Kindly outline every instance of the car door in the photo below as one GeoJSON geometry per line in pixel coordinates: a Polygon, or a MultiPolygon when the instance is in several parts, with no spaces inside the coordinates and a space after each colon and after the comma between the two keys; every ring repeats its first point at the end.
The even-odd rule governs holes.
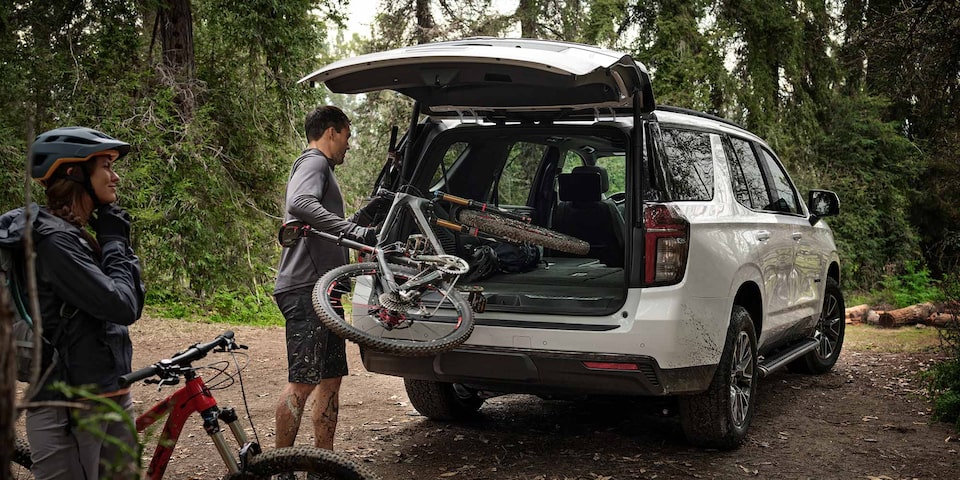
{"type": "Polygon", "coordinates": [[[826,260],[823,249],[818,247],[817,232],[811,227],[805,209],[789,176],[773,153],[766,146],[758,145],[757,149],[762,159],[768,176],[773,208],[781,228],[793,244],[794,254],[785,288],[788,298],[788,309],[789,331],[799,336],[815,321],[820,303],[820,283],[826,260]]]}
{"type": "Polygon", "coordinates": [[[789,284],[795,256],[795,242],[791,237],[792,229],[783,223],[781,217],[772,205],[771,192],[771,180],[763,161],[752,141],[737,137],[729,137],[733,153],[730,157],[730,167],[733,190],[738,203],[750,209],[750,222],[743,225],[746,244],[752,245],[750,257],[760,270],[763,284],[763,307],[765,314],[761,344],[774,344],[780,341],[793,321],[791,309],[792,295],[789,284]]]}

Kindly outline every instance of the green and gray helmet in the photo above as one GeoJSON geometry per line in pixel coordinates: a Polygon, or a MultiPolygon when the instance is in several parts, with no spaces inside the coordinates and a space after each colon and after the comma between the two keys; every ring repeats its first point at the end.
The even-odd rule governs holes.
{"type": "Polygon", "coordinates": [[[129,144],[115,139],[99,131],[84,127],[62,127],[39,134],[31,147],[31,172],[33,179],[46,186],[60,166],[69,163],[82,163],[93,157],[101,155],[110,155],[115,160],[127,154],[131,148],[129,144]]]}

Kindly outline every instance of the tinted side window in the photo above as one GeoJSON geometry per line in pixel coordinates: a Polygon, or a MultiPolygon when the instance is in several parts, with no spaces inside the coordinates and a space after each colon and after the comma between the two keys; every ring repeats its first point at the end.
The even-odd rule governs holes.
{"type": "Polygon", "coordinates": [[[788,213],[801,213],[797,194],[791,184],[787,174],[769,151],[761,147],[759,150],[767,167],[770,177],[771,190],[774,198],[773,202],[764,209],[769,210],[788,213]]]}
{"type": "Polygon", "coordinates": [[[584,165],[583,159],[578,155],[571,151],[567,151],[565,154],[563,163],[561,173],[570,173],[576,167],[584,165]]]}
{"type": "Polygon", "coordinates": [[[442,180],[444,180],[444,175],[449,173],[454,164],[464,153],[468,149],[468,144],[464,142],[456,142],[450,146],[448,150],[445,152],[441,161],[442,165],[438,167],[434,174],[430,184],[433,190],[442,187],[442,180]]]}
{"type": "Polygon", "coordinates": [[[733,189],[737,199],[743,205],[756,209],[762,209],[770,203],[766,185],[760,164],[749,142],[738,138],[730,138],[734,153],[730,159],[730,168],[733,179],[733,189]]]}
{"type": "Polygon", "coordinates": [[[674,200],[709,200],[713,198],[714,179],[713,157],[710,137],[708,133],[696,131],[662,128],[662,136],[665,156],[666,172],[672,195],[674,200]]]}
{"type": "Polygon", "coordinates": [[[544,156],[547,147],[543,145],[523,142],[517,142],[509,150],[505,166],[496,185],[497,200],[499,204],[512,205],[526,205],[530,191],[537,168],[544,156]]]}

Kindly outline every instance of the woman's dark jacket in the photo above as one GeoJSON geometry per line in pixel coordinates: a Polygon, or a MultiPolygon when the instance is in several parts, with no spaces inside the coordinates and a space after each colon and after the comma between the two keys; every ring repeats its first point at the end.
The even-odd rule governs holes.
{"type": "MultiPolygon", "coordinates": [[[[118,377],[131,371],[132,347],[127,327],[141,317],[144,300],[144,291],[139,260],[126,242],[114,240],[100,246],[102,252],[98,255],[80,228],[32,204],[31,208],[36,258],[37,287],[44,337],[51,342],[55,339],[61,360],[33,401],[61,398],[59,394],[46,388],[53,381],[61,380],[70,385],[91,387],[93,392],[107,393],[119,390],[118,377]]],[[[21,207],[0,216],[0,247],[21,251],[26,218],[21,207]]]]}

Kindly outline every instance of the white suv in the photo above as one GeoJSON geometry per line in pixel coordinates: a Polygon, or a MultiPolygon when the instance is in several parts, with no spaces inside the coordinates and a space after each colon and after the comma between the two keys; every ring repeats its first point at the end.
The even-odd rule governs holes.
{"type": "MultiPolygon", "coordinates": [[[[363,348],[363,364],[370,371],[403,377],[412,405],[430,419],[453,420],[475,414],[486,398],[493,394],[676,396],[684,432],[692,444],[731,449],[742,443],[752,417],[757,380],[783,366],[812,373],[828,372],[838,359],[844,335],[843,297],[839,287],[839,261],[831,230],[820,218],[838,213],[838,197],[831,191],[811,190],[805,205],[774,152],[763,140],[731,122],[702,113],[656,106],[647,70],[628,55],[583,45],[546,41],[478,38],[416,46],[346,59],[316,71],[302,81],[323,82],[335,93],[360,93],[390,88],[415,100],[414,116],[399,149],[399,168],[389,164],[378,181],[380,187],[413,186],[423,192],[439,191],[490,203],[528,215],[537,224],[590,242],[590,253],[581,257],[546,250],[536,265],[477,277],[466,283],[483,291],[486,310],[476,315],[476,329],[465,344],[452,351],[426,357],[405,358],[363,348]]],[[[478,247],[470,239],[439,230],[445,249],[466,257],[478,247]]]]}

